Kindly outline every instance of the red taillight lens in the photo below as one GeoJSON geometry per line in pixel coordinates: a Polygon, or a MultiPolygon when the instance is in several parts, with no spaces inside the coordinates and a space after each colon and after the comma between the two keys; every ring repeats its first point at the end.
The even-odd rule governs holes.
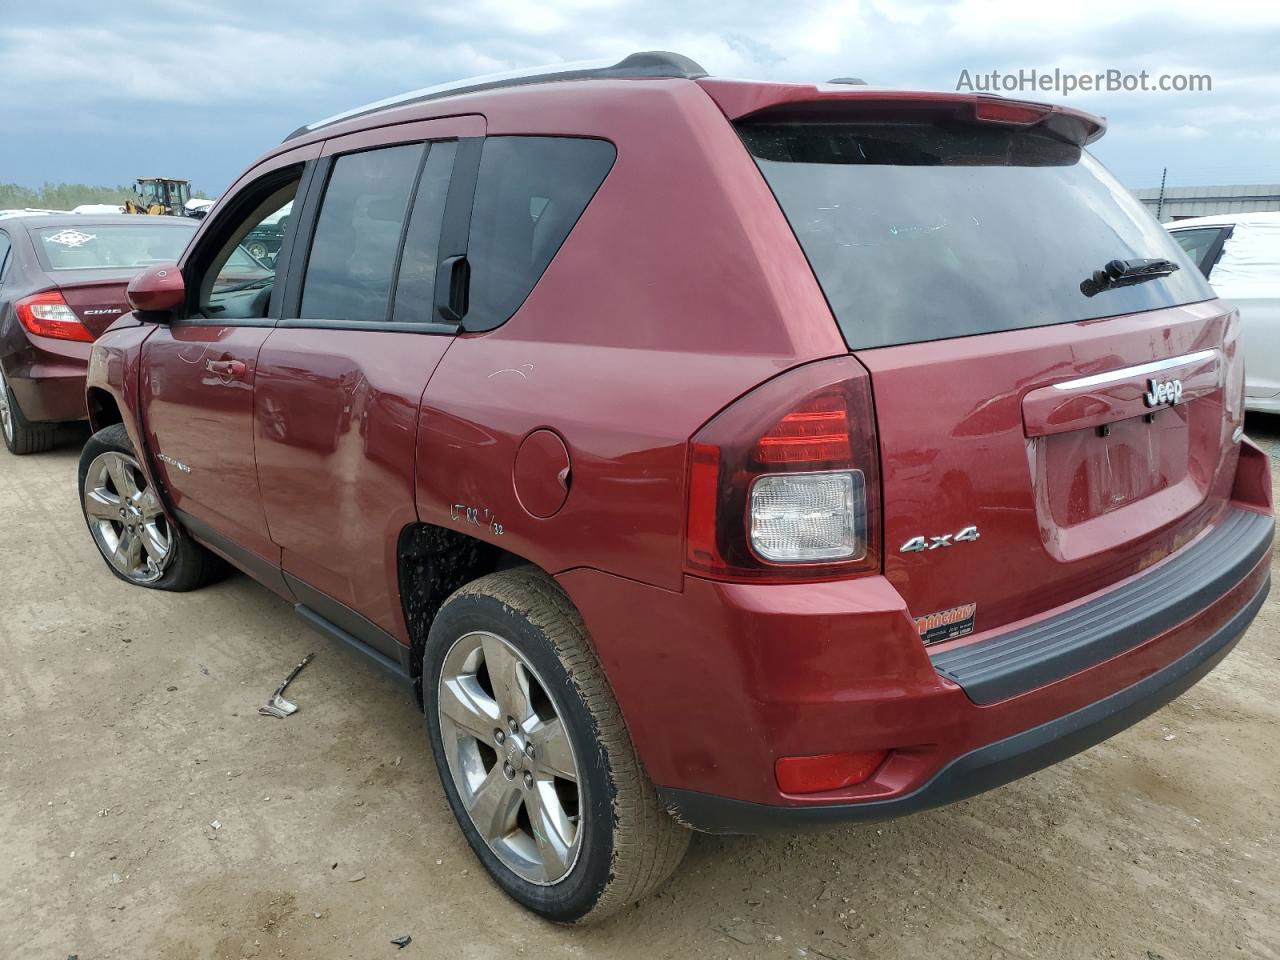
{"type": "Polygon", "coordinates": [[[880,571],[878,454],[869,376],[852,356],[807,365],[775,378],[731,405],[698,432],[690,446],[689,507],[686,534],[686,568],[693,572],[724,580],[821,580],[880,571]]]}
{"type": "Polygon", "coordinates": [[[848,412],[842,396],[836,392],[819,396],[809,402],[801,409],[787,414],[757,442],[757,459],[764,464],[846,462],[851,458],[848,412]]]}
{"type": "Polygon", "coordinates": [[[807,794],[839,789],[863,783],[873,775],[888,755],[888,751],[881,750],[855,753],[828,754],[813,756],[779,758],[775,764],[775,774],[780,791],[790,794],[807,794]]]}
{"type": "Polygon", "coordinates": [[[93,342],[93,336],[66,302],[59,292],[45,292],[19,300],[15,305],[20,322],[26,330],[34,335],[63,340],[93,342]]]}

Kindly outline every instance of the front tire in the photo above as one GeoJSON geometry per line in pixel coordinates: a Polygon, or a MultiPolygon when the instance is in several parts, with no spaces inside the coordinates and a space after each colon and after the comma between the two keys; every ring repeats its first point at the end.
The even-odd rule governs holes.
{"type": "Polygon", "coordinates": [[[47,451],[56,444],[58,436],[58,423],[30,422],[23,414],[12,391],[8,386],[2,371],[0,371],[0,433],[9,452],[15,455],[26,455],[47,451]]]}
{"type": "Polygon", "coordinates": [[[690,833],[665,812],[635,752],[620,713],[577,611],[552,578],[531,567],[486,575],[458,590],[443,604],[431,627],[424,656],[423,687],[428,733],[446,797],[473,851],[504,891],[527,908],[556,922],[575,923],[600,919],[654,891],[675,870],[687,849],[690,833]]]}
{"type": "Polygon", "coordinates": [[[222,563],[165,516],[158,494],[140,468],[131,440],[121,423],[97,431],[87,442],[81,454],[78,477],[83,515],[93,540],[109,569],[120,579],[137,586],[177,592],[193,590],[217,578],[224,570],[222,563]]]}

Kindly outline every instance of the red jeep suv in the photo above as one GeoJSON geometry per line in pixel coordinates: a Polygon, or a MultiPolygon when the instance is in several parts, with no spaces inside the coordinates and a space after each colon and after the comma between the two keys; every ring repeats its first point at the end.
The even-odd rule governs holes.
{"type": "Polygon", "coordinates": [[[115,575],[153,589],[192,589],[228,561],[279,594],[320,631],[356,646],[413,685],[448,802],[476,855],[510,896],[543,916],[567,922],[598,918],[651,891],[678,865],[692,829],[742,832],[898,816],[969,796],[1050,764],[1116,733],[1187,689],[1227,655],[1268,592],[1273,521],[1267,457],[1244,439],[1239,322],[1163,228],[1085,151],[1104,123],[1076,110],[982,96],[712,79],[686,57],[649,53],[618,62],[423,90],[302,128],[252,166],[221,199],[176,266],[153,267],[129,288],[134,309],[94,345],[87,402],[95,431],[79,466],[84,511],[93,538],[115,575]],[[233,263],[241,240],[292,203],[277,259],[249,273],[233,263]]]}

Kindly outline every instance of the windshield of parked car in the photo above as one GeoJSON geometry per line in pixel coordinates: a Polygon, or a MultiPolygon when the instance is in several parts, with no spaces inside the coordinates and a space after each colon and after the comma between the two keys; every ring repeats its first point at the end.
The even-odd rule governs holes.
{"type": "Polygon", "coordinates": [[[30,232],[48,270],[66,270],[123,267],[142,267],[159,263],[172,263],[178,259],[197,227],[197,221],[160,224],[141,219],[138,223],[101,225],[97,224],[32,228],[30,232]]]}
{"type": "Polygon", "coordinates": [[[1113,316],[1213,298],[1214,293],[1180,247],[1133,196],[1084,150],[1040,131],[948,122],[880,122],[740,124],[739,132],[770,185],[803,248],[849,346],[854,349],[940,339],[1113,316]],[[1090,298],[1081,283],[1108,261],[1152,258],[1172,260],[1180,268],[1143,283],[1117,287],[1090,298]]]}

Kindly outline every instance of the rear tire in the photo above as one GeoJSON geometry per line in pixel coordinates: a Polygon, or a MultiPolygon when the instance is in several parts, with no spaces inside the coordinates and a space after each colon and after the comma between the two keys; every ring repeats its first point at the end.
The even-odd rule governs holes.
{"type": "Polygon", "coordinates": [[[22,412],[12,391],[0,370],[0,432],[3,436],[6,448],[15,455],[25,455],[43,452],[52,448],[58,440],[58,423],[29,422],[22,412]]]}
{"type": "Polygon", "coordinates": [[[688,849],[689,833],[664,810],[640,762],[578,612],[552,578],[528,566],[485,576],[459,589],[443,604],[431,627],[424,655],[423,687],[428,733],[446,797],[474,853],[505,893],[530,910],[559,923],[594,922],[650,894],[671,875],[688,849]]]}
{"type": "Polygon", "coordinates": [[[139,467],[131,440],[121,423],[96,432],[87,442],[81,454],[78,474],[82,512],[95,545],[114,576],[136,586],[178,592],[195,589],[215,580],[226,571],[223,563],[164,515],[158,495],[139,467]]]}

